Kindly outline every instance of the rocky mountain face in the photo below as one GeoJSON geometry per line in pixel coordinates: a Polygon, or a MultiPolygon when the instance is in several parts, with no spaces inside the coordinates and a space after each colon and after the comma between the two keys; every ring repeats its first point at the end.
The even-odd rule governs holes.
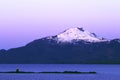
{"type": "Polygon", "coordinates": [[[108,40],[105,39],[97,36],[95,33],[92,33],[87,31],[82,28],[71,28],[57,35],[47,37],[36,40],[33,41],[22,47],[6,50],[0,50],[0,63],[4,63],[21,64],[42,64],[84,64],[94,64],[99,63],[103,64],[104,63],[108,64],[112,63],[117,64],[115,63],[120,63],[120,39],[108,40]]]}

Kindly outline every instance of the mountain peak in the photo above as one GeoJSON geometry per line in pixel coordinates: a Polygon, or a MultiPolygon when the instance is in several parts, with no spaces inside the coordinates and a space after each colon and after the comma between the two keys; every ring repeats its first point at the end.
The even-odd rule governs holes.
{"type": "Polygon", "coordinates": [[[70,28],[64,31],[64,32],[69,31],[80,31],[84,32],[85,30],[84,31],[83,27],[72,27],[74,28],[70,28]]]}
{"type": "Polygon", "coordinates": [[[58,41],[63,42],[70,42],[74,40],[84,40],[90,42],[99,42],[103,41],[102,38],[96,37],[98,36],[94,33],[89,32],[85,30],[81,27],[82,28],[76,27],[74,28],[70,28],[61,33],[62,34],[57,35],[57,37],[58,41]]]}
{"type": "Polygon", "coordinates": [[[84,32],[85,30],[84,31],[83,27],[79,27],[75,28],[77,29],[84,32]]]}

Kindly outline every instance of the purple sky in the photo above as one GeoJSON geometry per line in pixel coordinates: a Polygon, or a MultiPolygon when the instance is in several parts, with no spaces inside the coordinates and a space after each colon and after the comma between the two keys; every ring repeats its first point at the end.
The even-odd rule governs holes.
{"type": "Polygon", "coordinates": [[[0,49],[5,49],[22,46],[31,41],[35,39],[36,39],[50,35],[54,35],[68,28],[73,27],[83,27],[87,30],[91,32],[93,32],[100,36],[110,39],[116,38],[120,38],[120,0],[0,0],[0,49]]]}

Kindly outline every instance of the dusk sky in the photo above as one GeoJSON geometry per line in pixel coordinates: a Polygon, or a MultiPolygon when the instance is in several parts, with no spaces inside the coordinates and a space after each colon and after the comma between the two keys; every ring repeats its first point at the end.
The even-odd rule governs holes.
{"type": "Polygon", "coordinates": [[[52,35],[58,34],[60,32],[66,29],[73,27],[82,27],[91,32],[93,32],[97,34],[97,35],[108,39],[119,38],[120,38],[120,0],[0,0],[0,49],[6,49],[23,46],[28,43],[36,39],[47,36],[52,35]]]}

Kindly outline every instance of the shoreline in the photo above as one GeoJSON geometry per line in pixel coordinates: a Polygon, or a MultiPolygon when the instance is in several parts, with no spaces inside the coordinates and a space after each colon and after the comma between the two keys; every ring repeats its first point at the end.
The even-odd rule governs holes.
{"type": "Polygon", "coordinates": [[[87,72],[82,72],[74,71],[70,71],[58,72],[57,71],[53,72],[29,72],[19,71],[15,70],[17,71],[12,71],[4,72],[0,72],[1,73],[7,73],[14,74],[12,73],[19,74],[96,74],[98,73],[93,71],[87,72]]]}

